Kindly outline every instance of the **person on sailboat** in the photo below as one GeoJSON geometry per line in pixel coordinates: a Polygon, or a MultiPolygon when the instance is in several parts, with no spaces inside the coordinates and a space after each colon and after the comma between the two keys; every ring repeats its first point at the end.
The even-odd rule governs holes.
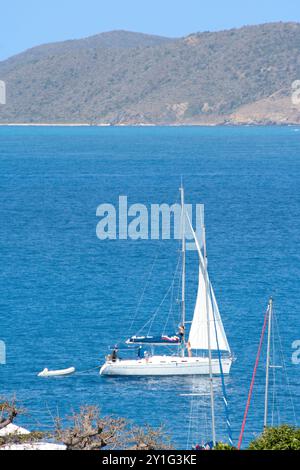
{"type": "Polygon", "coordinates": [[[181,187],[181,221],[182,225],[181,236],[182,247],[181,252],[182,261],[180,306],[181,316],[177,328],[177,335],[170,336],[165,334],[158,336],[133,336],[125,341],[126,345],[150,345],[150,353],[146,350],[143,358],[125,359],[118,358],[117,362],[106,361],[100,369],[100,375],[111,376],[147,376],[210,375],[210,391],[212,415],[212,440],[215,441],[213,379],[213,375],[225,374],[229,374],[232,363],[231,352],[224,329],[219,309],[207,271],[207,259],[205,237],[204,212],[202,216],[201,247],[200,245],[185,208],[183,187],[181,187]],[[185,242],[186,238],[185,223],[186,219],[189,223],[198,254],[198,286],[192,322],[186,322],[185,296],[186,260],[185,242]],[[163,354],[157,354],[153,351],[155,346],[171,345],[172,344],[177,346],[174,353],[163,354]],[[208,351],[205,355],[197,357],[194,351],[199,350],[208,351]],[[190,342],[190,349],[194,352],[187,357],[186,342],[190,342]],[[214,357],[211,351],[221,351],[225,353],[220,357],[214,357]],[[188,336],[185,325],[191,323],[188,336]]]}
{"type": "Polygon", "coordinates": [[[143,356],[143,348],[141,345],[138,349],[137,355],[139,356],[137,357],[141,359],[143,356]]]}
{"type": "Polygon", "coordinates": [[[112,362],[116,362],[118,358],[118,350],[115,348],[114,348],[111,355],[111,360],[112,362]]]}
{"type": "Polygon", "coordinates": [[[195,451],[202,450],[202,446],[199,444],[195,444],[197,445],[192,446],[192,450],[197,450],[195,451]]]}
{"type": "Polygon", "coordinates": [[[180,325],[178,331],[177,335],[180,337],[181,343],[184,338],[185,330],[185,329],[184,325],[180,325]]]}
{"type": "Polygon", "coordinates": [[[214,443],[211,441],[204,444],[197,444],[192,447],[192,450],[201,451],[213,450],[214,446],[214,443]]]}
{"type": "Polygon", "coordinates": [[[178,329],[177,336],[177,337],[179,337],[180,344],[181,342],[182,355],[184,355],[185,345],[184,339],[185,337],[185,328],[184,324],[180,324],[178,329]]]}

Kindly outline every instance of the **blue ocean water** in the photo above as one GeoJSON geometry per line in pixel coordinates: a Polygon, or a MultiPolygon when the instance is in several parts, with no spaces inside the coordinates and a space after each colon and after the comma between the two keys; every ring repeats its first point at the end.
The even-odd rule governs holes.
{"type": "MultiPolygon", "coordinates": [[[[234,439],[238,438],[264,315],[269,296],[273,294],[291,392],[294,398],[295,416],[299,419],[300,365],[292,364],[292,342],[299,338],[300,217],[300,134],[295,127],[135,128],[0,128],[0,182],[1,188],[0,225],[1,266],[0,275],[0,339],[6,342],[8,364],[0,366],[1,396],[15,395],[27,412],[19,422],[30,427],[51,427],[58,412],[62,417],[83,404],[98,404],[104,413],[125,416],[138,424],[163,425],[177,447],[186,448],[188,432],[192,441],[197,441],[209,418],[200,400],[188,395],[207,386],[206,379],[180,378],[101,378],[96,369],[86,371],[102,363],[109,346],[127,337],[146,282],[155,260],[149,285],[136,319],[137,330],[148,319],[159,304],[172,280],[177,261],[177,241],[126,240],[100,241],[96,236],[96,207],[103,202],[117,204],[119,195],[127,195],[129,203],[172,203],[179,198],[178,189],[183,176],[187,203],[205,203],[209,268],[228,338],[236,357],[230,377],[226,379],[234,439]],[[44,380],[35,375],[45,367],[62,368],[73,365],[84,372],[67,378],[44,380]]],[[[264,367],[260,365],[245,435],[245,443],[262,430],[263,415],[264,367]]],[[[188,255],[187,278],[187,315],[192,315],[197,278],[196,255],[192,253],[188,255]]],[[[275,415],[281,421],[294,423],[294,414],[286,384],[278,394],[279,410],[275,415]]],[[[226,440],[220,385],[216,384],[218,437],[226,440]]]]}

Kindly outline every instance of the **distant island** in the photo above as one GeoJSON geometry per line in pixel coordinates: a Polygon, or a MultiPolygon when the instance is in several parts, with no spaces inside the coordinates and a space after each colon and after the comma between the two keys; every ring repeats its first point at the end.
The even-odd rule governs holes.
{"type": "Polygon", "coordinates": [[[112,31],[87,38],[56,43],[39,46],[0,62],[0,79],[6,82],[7,104],[0,106],[0,124],[120,125],[231,125],[300,124],[300,106],[292,102],[292,83],[300,77],[300,23],[270,23],[225,31],[196,33],[182,38],[168,38],[124,31],[112,31]]]}

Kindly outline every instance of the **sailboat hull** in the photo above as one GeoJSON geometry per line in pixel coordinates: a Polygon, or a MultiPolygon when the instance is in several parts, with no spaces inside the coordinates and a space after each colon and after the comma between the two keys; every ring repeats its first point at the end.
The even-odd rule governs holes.
{"type": "MultiPolygon", "coordinates": [[[[165,376],[188,375],[209,375],[209,359],[206,357],[178,357],[154,356],[148,359],[132,360],[117,360],[116,362],[108,361],[103,365],[100,371],[100,375],[105,376],[165,376]]],[[[229,374],[232,362],[232,360],[229,356],[228,358],[222,358],[222,368],[225,375],[229,374]]],[[[212,371],[215,376],[221,373],[219,361],[218,359],[212,359],[212,371]]]]}

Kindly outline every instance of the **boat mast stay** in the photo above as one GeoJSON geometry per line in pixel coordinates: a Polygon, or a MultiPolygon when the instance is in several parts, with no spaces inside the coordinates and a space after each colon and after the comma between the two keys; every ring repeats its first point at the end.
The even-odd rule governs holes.
{"type": "Polygon", "coordinates": [[[211,409],[212,427],[212,437],[213,447],[216,443],[215,420],[215,414],[214,393],[213,384],[212,361],[211,341],[210,332],[210,326],[209,303],[209,287],[207,266],[208,264],[207,257],[206,238],[205,225],[203,220],[203,225],[202,229],[203,237],[204,262],[205,289],[205,296],[207,323],[207,341],[208,345],[209,367],[209,371],[210,393],[211,409]]]}
{"type": "Polygon", "coordinates": [[[273,305],[273,300],[271,297],[269,301],[268,318],[268,329],[267,348],[266,369],[265,395],[264,421],[264,428],[266,428],[268,423],[268,408],[269,386],[269,380],[270,358],[271,336],[272,321],[273,305]]]}
{"type": "Polygon", "coordinates": [[[184,358],[185,355],[185,325],[186,321],[185,306],[185,280],[186,258],[185,232],[185,215],[184,194],[184,190],[182,182],[181,184],[180,190],[181,196],[181,226],[182,248],[182,279],[181,298],[182,320],[182,344],[181,353],[184,358]]]}
{"type": "Polygon", "coordinates": [[[267,322],[269,317],[269,304],[264,317],[264,321],[261,333],[260,340],[257,352],[254,369],[253,370],[251,382],[249,391],[245,410],[241,429],[238,442],[238,447],[237,445],[238,450],[240,450],[242,443],[247,419],[250,405],[252,397],[253,390],[255,382],[257,370],[258,367],[261,354],[263,343],[265,332],[267,326],[267,322]]]}

